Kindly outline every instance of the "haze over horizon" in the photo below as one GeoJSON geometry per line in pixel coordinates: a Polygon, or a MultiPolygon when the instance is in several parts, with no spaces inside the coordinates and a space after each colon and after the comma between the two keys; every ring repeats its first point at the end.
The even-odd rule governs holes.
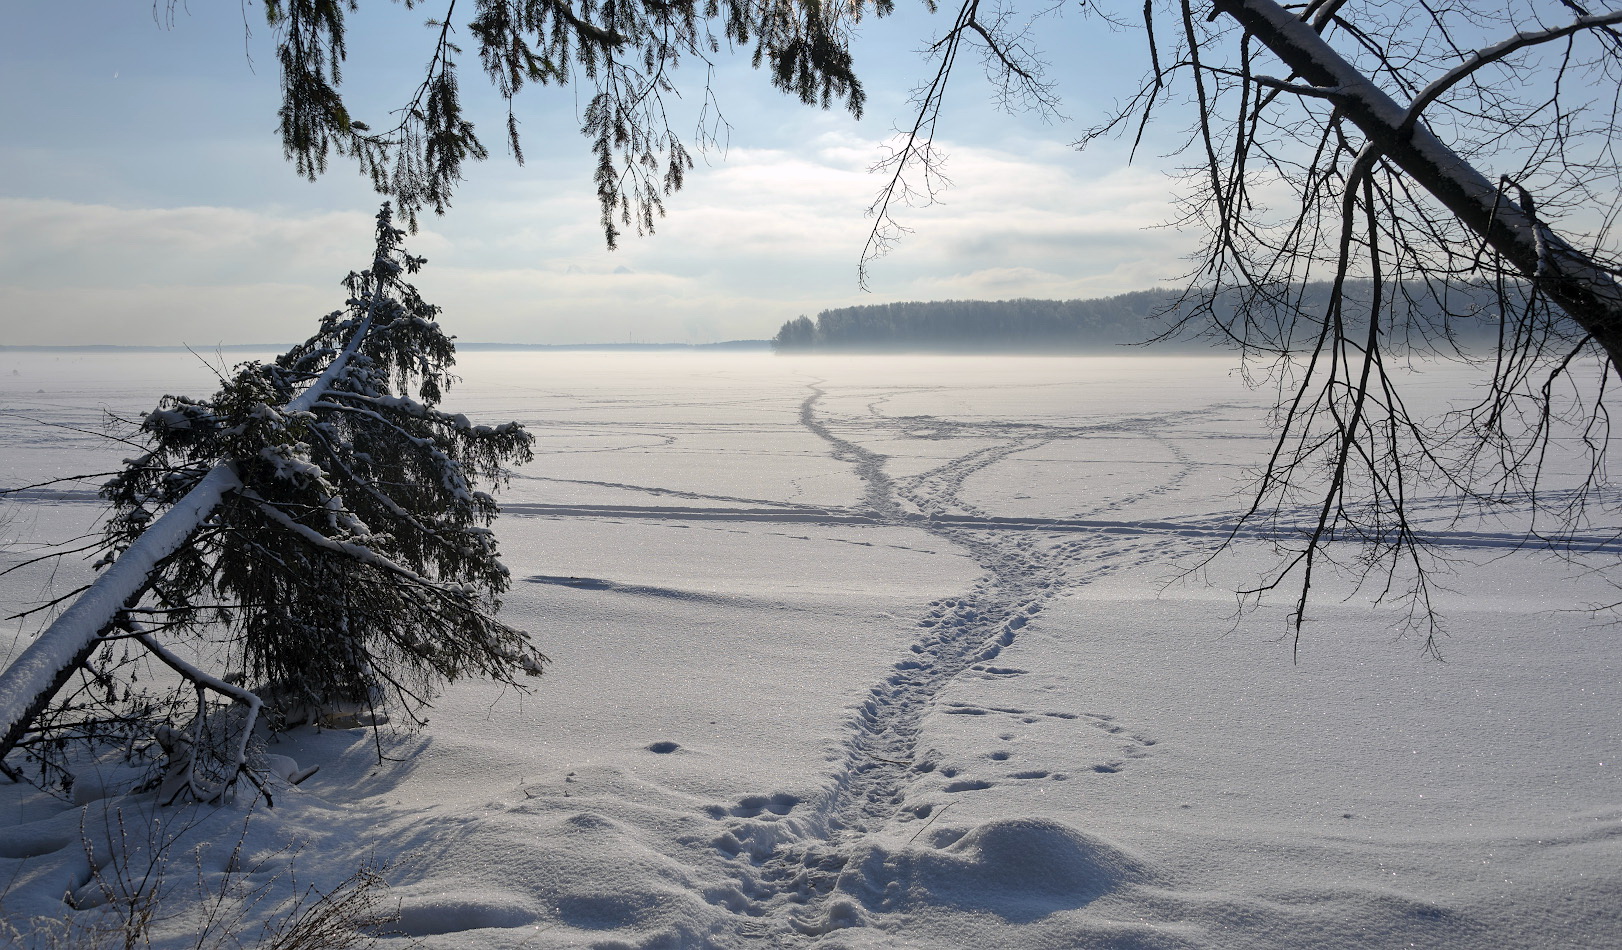
{"type": "MultiPolygon", "coordinates": [[[[1148,288],[1183,271],[1189,240],[1160,224],[1172,218],[1171,182],[1142,148],[1138,165],[1126,164],[1126,143],[1104,142],[1080,154],[1068,144],[1134,87],[1142,38],[1078,16],[1043,21],[1042,35],[1069,123],[997,112],[976,68],[964,68],[951,87],[943,139],[953,186],[936,206],[903,214],[914,233],[872,270],[871,294],[859,290],[855,273],[870,222],[863,213],[881,182],[867,171],[894,124],[909,115],[907,92],[932,68],[913,52],[944,25],[920,11],[905,8],[892,17],[864,21],[854,53],[870,98],[864,118],[808,108],[777,92],[742,57],[721,53],[712,80],[729,126],[723,148],[704,153],[652,238],[625,237],[618,252],[604,249],[592,186],[590,144],[580,137],[576,87],[531,88],[517,102],[529,162],[519,168],[496,142],[502,116],[476,61],[462,63],[464,96],[493,154],[470,168],[447,217],[428,217],[408,245],[430,261],[416,282],[461,340],[517,343],[704,342],[769,338],[784,320],[832,307],[906,300],[1094,297],[1148,288]]],[[[0,149],[0,310],[7,314],[1,345],[224,345],[304,338],[318,316],[342,304],[341,276],[363,262],[380,196],[341,158],[316,183],[305,182],[283,158],[274,127],[278,89],[272,40],[256,8],[195,7],[162,24],[147,5],[93,0],[71,6],[23,4],[0,43],[0,76],[18,94],[0,103],[0,118],[12,132],[0,149]]],[[[412,84],[430,42],[417,17],[390,5],[368,5],[352,16],[345,89],[360,112],[383,115],[412,84]]],[[[695,102],[703,73],[691,69],[678,79],[695,102]]]]}

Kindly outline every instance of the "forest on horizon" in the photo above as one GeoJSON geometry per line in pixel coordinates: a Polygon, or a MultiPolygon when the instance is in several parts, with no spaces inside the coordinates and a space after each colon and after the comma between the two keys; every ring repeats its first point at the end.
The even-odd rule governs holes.
{"type": "MultiPolygon", "coordinates": [[[[1145,290],[1098,298],[1063,300],[1040,299],[911,301],[830,309],[785,322],[770,342],[778,353],[831,352],[1039,353],[1114,352],[1153,341],[1157,352],[1198,352],[1213,348],[1232,349],[1237,345],[1217,331],[1194,332],[1181,327],[1204,304],[1206,326],[1231,325],[1248,304],[1247,325],[1237,337],[1258,329],[1263,336],[1251,338],[1294,347],[1312,345],[1296,331],[1293,339],[1285,340],[1297,311],[1321,313],[1331,304],[1331,284],[1309,283],[1293,293],[1280,295],[1290,302],[1259,307],[1232,291],[1207,301],[1180,290],[1145,290]]],[[[1472,349],[1497,342],[1499,321],[1494,290],[1485,286],[1453,287],[1442,297],[1422,286],[1405,284],[1381,306],[1383,336],[1393,346],[1472,349]]],[[[1366,332],[1370,284],[1358,281],[1347,285],[1344,319],[1350,331],[1366,332]]]]}

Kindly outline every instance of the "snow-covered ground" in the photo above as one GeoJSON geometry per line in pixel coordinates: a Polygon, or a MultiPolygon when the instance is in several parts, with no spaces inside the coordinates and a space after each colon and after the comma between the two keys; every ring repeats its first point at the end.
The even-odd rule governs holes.
{"type": "MultiPolygon", "coordinates": [[[[465,356],[449,405],[483,422],[522,420],[538,435],[537,460],[515,474],[497,527],[515,582],[505,610],[555,661],[529,696],[464,682],[447,689],[424,732],[373,737],[363,730],[300,731],[266,750],[322,770],[271,808],[166,809],[217,842],[203,858],[172,858],[165,873],[175,892],[332,886],[368,860],[384,866],[401,917],[382,946],[577,948],[1606,947],[1622,945],[1622,640],[1581,608],[1618,597],[1582,565],[1505,547],[1496,525],[1433,523],[1457,563],[1439,599],[1451,632],[1440,664],[1394,633],[1398,613],[1325,588],[1295,658],[1281,616],[1265,609],[1236,622],[1230,585],[1271,562],[1265,545],[1241,546],[1198,582],[1173,583],[1245,505],[1243,474],[1266,453],[1268,393],[1247,391],[1222,358],[777,358],[747,355],[478,353],[465,356]]],[[[9,483],[113,465],[130,451],[44,421],[95,429],[100,407],[138,412],[167,389],[211,390],[208,374],[191,356],[0,356],[0,444],[9,483]]],[[[0,904],[13,924],[70,912],[60,897],[93,877],[128,879],[96,842],[139,837],[151,818],[143,801],[102,796],[91,782],[72,806],[0,784],[0,904]]],[[[85,491],[32,495],[11,509],[24,536],[49,537],[86,528],[96,511],[85,491]]],[[[1459,393],[1460,371],[1435,367],[1413,380],[1420,401],[1459,393]]],[[[73,585],[70,570],[0,588],[11,604],[73,585]]],[[[200,926],[196,908],[176,897],[157,928],[177,941],[200,926]]]]}

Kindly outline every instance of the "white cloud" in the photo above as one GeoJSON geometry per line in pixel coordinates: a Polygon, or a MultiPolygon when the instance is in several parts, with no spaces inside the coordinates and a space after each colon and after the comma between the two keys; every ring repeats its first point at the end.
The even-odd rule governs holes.
{"type": "MultiPolygon", "coordinates": [[[[866,170],[876,153],[870,144],[847,134],[825,133],[798,150],[733,149],[724,163],[695,170],[652,239],[625,238],[618,253],[604,250],[593,197],[582,183],[537,173],[471,188],[446,219],[429,219],[408,246],[431,260],[417,280],[426,298],[445,307],[447,327],[464,340],[529,342],[702,341],[770,336],[783,320],[832,307],[910,299],[1100,296],[1144,288],[1182,271],[1191,242],[1171,229],[1152,229],[1170,216],[1168,181],[1154,171],[1105,167],[1054,143],[1009,143],[1001,148],[947,146],[954,185],[935,206],[903,212],[902,223],[914,228],[895,253],[873,266],[873,294],[858,291],[855,271],[870,223],[862,214],[881,181],[866,170]]],[[[307,335],[318,315],[341,304],[340,277],[363,262],[371,241],[369,213],[297,213],[217,207],[125,208],[58,201],[0,199],[0,307],[27,318],[7,320],[7,343],[200,343],[293,340],[307,335]]]]}
{"type": "Polygon", "coordinates": [[[372,226],[369,213],[329,213],[285,215],[221,207],[129,208],[51,200],[0,198],[0,273],[8,283],[44,288],[54,286],[125,286],[132,282],[227,283],[316,278],[336,282],[335,262],[346,260],[363,267],[372,226]]]}
{"type": "Polygon", "coordinates": [[[188,345],[202,350],[218,344],[291,342],[309,337],[321,315],[342,305],[342,293],[301,285],[266,283],[246,283],[230,285],[134,284],[116,287],[70,287],[46,289],[0,285],[0,308],[6,315],[3,343],[11,345],[67,345],[93,343],[124,345],[188,345]]]}
{"type": "Polygon", "coordinates": [[[0,307],[7,315],[4,344],[56,344],[99,343],[168,345],[290,341],[307,337],[319,315],[343,305],[342,276],[367,264],[372,224],[368,215],[349,213],[278,215],[233,208],[189,207],[172,209],[126,208],[70,202],[0,198],[0,307]]]}
{"type": "MultiPolygon", "coordinates": [[[[990,269],[1051,274],[1110,293],[1136,289],[1178,272],[1191,243],[1173,231],[1155,229],[1171,215],[1168,181],[1156,172],[1130,168],[1094,171],[1071,150],[1049,144],[1020,155],[1004,150],[948,146],[953,184],[932,207],[899,210],[899,222],[912,229],[894,254],[873,267],[875,288],[886,293],[927,291],[931,281],[955,281],[956,275],[990,269]],[[1134,267],[1148,259],[1158,263],[1152,268],[1134,267]]],[[[691,269],[694,259],[725,260],[739,256],[826,275],[837,283],[827,289],[841,293],[853,277],[871,222],[863,214],[882,180],[866,171],[874,151],[843,141],[828,141],[807,154],[763,151],[734,154],[725,167],[704,176],[676,201],[683,205],[697,197],[696,208],[681,207],[664,235],[675,240],[627,249],[648,267],[647,258],[680,260],[691,269]]],[[[1010,287],[1018,295],[1032,296],[1053,280],[1045,277],[1023,291],[1010,287]]]]}

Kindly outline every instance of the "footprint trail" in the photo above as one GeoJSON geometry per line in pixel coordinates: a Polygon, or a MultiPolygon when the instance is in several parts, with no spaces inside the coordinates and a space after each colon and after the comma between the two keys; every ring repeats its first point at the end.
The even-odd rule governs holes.
{"type": "MultiPolygon", "coordinates": [[[[1091,532],[1050,537],[1037,531],[1009,532],[979,529],[942,519],[986,514],[959,496],[968,478],[1062,435],[992,424],[982,435],[1000,440],[906,479],[893,479],[885,472],[887,457],[855,442],[846,433],[870,430],[869,419],[833,420],[818,410],[827,393],[814,383],[799,410],[800,424],[828,444],[831,456],[849,464],[863,483],[862,506],[878,521],[910,525],[955,545],[974,559],[985,573],[967,593],[933,602],[916,622],[917,640],[857,705],[828,794],[816,802],[791,801],[769,811],[742,805],[716,846],[732,863],[743,896],[741,936],[762,946],[810,938],[855,923],[837,891],[857,844],[898,821],[926,823],[946,806],[909,802],[921,781],[951,797],[992,788],[990,779],[939,771],[938,754],[919,746],[926,716],[938,711],[950,715],[1003,717],[1019,726],[1044,720],[1067,720],[1118,737],[1119,754],[1093,767],[1097,773],[1115,773],[1146,753],[1153,740],[1130,735],[1107,715],[942,704],[941,693],[959,677],[1009,678],[1026,672],[994,663],[1055,596],[1147,557],[1174,539],[1091,532]]],[[[1011,769],[1009,781],[1067,779],[1046,769],[1011,769]]],[[[944,425],[908,418],[910,429],[926,438],[944,425]]]]}

